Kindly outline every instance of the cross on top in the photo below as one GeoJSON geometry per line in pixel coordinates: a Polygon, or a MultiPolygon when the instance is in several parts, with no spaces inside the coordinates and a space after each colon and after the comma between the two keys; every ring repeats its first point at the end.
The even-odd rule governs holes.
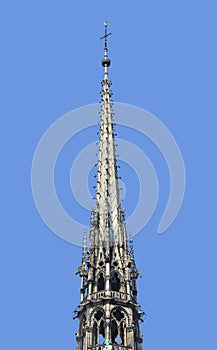
{"type": "Polygon", "coordinates": [[[105,42],[104,47],[107,48],[107,37],[112,34],[107,32],[107,28],[109,24],[108,22],[104,22],[105,32],[104,36],[103,36],[99,39],[105,39],[104,44],[105,42]]]}

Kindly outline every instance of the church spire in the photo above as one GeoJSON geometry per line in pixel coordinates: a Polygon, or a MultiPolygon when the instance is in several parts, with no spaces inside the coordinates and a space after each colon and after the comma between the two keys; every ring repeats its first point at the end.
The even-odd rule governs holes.
{"type": "Polygon", "coordinates": [[[113,117],[112,103],[111,99],[112,93],[111,87],[112,83],[109,79],[108,69],[111,63],[111,61],[108,56],[108,45],[107,41],[108,37],[111,33],[107,32],[108,23],[105,23],[105,35],[100,39],[104,39],[104,56],[102,60],[102,65],[104,69],[104,77],[101,84],[102,85],[101,96],[101,108],[100,129],[99,146],[98,167],[96,199],[96,213],[99,218],[99,230],[98,234],[99,236],[98,240],[105,246],[109,247],[115,244],[122,243],[124,237],[120,237],[121,232],[120,227],[121,214],[120,207],[120,203],[121,205],[118,183],[118,176],[115,146],[115,137],[113,117]]]}
{"type": "Polygon", "coordinates": [[[82,259],[82,263],[78,270],[81,280],[81,300],[77,316],[79,320],[79,329],[77,333],[77,350],[103,349],[105,345],[111,344],[112,348],[142,350],[142,336],[140,332],[139,323],[141,316],[137,302],[137,295],[136,280],[139,274],[134,261],[134,252],[132,242],[132,235],[128,243],[125,219],[125,212],[121,208],[118,179],[118,170],[115,146],[115,136],[112,105],[112,92],[108,69],[111,63],[108,53],[108,37],[111,33],[107,31],[108,23],[105,24],[104,42],[104,55],[102,62],[104,73],[102,82],[99,142],[96,194],[96,204],[91,213],[91,220],[88,251],[86,251],[86,231],[84,235],[84,243],[82,259]]]}

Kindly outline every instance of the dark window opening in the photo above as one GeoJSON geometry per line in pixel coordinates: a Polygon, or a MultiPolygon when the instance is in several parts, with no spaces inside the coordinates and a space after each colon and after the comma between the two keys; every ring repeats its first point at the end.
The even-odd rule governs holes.
{"type": "Polygon", "coordinates": [[[93,345],[96,345],[98,343],[97,330],[97,325],[98,324],[94,323],[93,330],[93,345]]]}
{"type": "Polygon", "coordinates": [[[123,311],[122,313],[119,309],[118,309],[114,311],[113,314],[118,321],[121,321],[124,317],[123,311]]]}
{"type": "Polygon", "coordinates": [[[112,344],[118,344],[118,329],[117,324],[115,320],[113,320],[111,326],[111,336],[112,344]]]}
{"type": "Polygon", "coordinates": [[[120,327],[120,331],[121,345],[125,346],[123,345],[125,345],[124,338],[124,329],[123,322],[122,322],[120,327]]]}
{"type": "Polygon", "coordinates": [[[111,290],[119,292],[120,288],[120,279],[118,278],[118,274],[116,273],[115,272],[111,279],[111,290]]]}
{"type": "Polygon", "coordinates": [[[105,331],[104,327],[104,323],[102,320],[100,324],[99,330],[100,344],[103,344],[104,342],[105,334],[104,330],[105,331]]]}
{"type": "Polygon", "coordinates": [[[104,290],[105,288],[105,283],[104,278],[102,273],[101,273],[99,278],[98,281],[98,291],[104,290]]]}
{"type": "Polygon", "coordinates": [[[97,321],[99,321],[103,314],[104,313],[100,310],[98,310],[95,315],[96,316],[94,316],[97,321]]]}

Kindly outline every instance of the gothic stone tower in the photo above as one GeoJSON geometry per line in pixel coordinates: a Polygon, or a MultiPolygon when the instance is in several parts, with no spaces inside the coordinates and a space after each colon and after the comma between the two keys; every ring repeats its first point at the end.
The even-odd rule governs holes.
{"type": "Polygon", "coordinates": [[[143,313],[139,309],[137,301],[137,288],[136,283],[139,273],[135,263],[132,236],[128,239],[126,228],[124,211],[121,207],[121,202],[119,193],[118,174],[116,162],[115,139],[111,94],[111,82],[108,76],[108,69],[111,62],[108,57],[107,38],[110,33],[107,33],[107,26],[105,22],[104,49],[104,56],[102,60],[102,65],[104,69],[104,77],[102,83],[100,128],[98,166],[96,193],[96,206],[92,211],[88,250],[86,231],[84,235],[84,241],[82,262],[77,271],[81,277],[80,304],[77,313],[79,320],[79,328],[76,334],[76,350],[103,349],[121,349],[142,350],[142,336],[139,325],[143,313]]]}

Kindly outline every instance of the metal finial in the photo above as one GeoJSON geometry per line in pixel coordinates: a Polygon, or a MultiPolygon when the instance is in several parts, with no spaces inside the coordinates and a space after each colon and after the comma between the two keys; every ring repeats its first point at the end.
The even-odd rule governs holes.
{"type": "Polygon", "coordinates": [[[104,22],[104,36],[103,36],[100,38],[101,40],[104,39],[104,57],[107,58],[108,56],[108,52],[107,39],[110,34],[111,36],[111,33],[108,33],[107,28],[109,24],[108,22],[104,22]]]}

